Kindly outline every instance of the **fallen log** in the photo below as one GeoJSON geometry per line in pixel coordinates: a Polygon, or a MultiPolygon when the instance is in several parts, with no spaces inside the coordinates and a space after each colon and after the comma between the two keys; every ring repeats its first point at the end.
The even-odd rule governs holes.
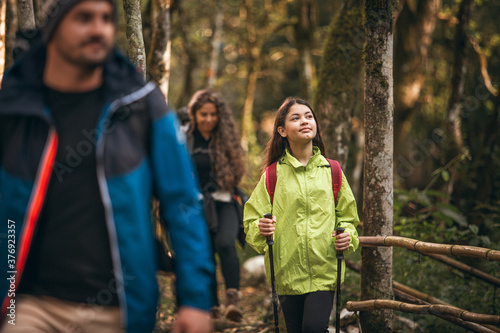
{"type": "Polygon", "coordinates": [[[440,244],[425,242],[404,237],[394,236],[359,236],[360,246],[370,247],[377,246],[396,246],[405,248],[426,254],[428,253],[435,254],[439,254],[455,256],[466,256],[486,259],[493,261],[500,261],[500,251],[477,247],[460,245],[440,244]]]}
{"type": "Polygon", "coordinates": [[[497,325],[500,324],[500,316],[475,313],[451,306],[439,304],[421,305],[417,305],[391,300],[377,299],[379,300],[371,300],[355,302],[351,301],[347,302],[346,308],[350,311],[363,311],[379,309],[389,309],[412,313],[422,314],[445,315],[449,315],[463,320],[477,323],[497,325]]]}

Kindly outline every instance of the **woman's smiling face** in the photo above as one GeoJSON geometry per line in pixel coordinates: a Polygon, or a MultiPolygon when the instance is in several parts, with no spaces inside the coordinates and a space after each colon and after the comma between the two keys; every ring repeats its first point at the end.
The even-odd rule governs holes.
{"type": "Polygon", "coordinates": [[[210,135],[218,123],[218,113],[215,104],[211,103],[205,103],[196,111],[195,118],[197,128],[202,134],[206,134],[210,135]]]}
{"type": "Polygon", "coordinates": [[[281,136],[287,138],[290,142],[305,143],[314,139],[317,132],[317,125],[312,112],[306,105],[298,104],[294,104],[290,109],[286,117],[284,127],[279,127],[278,130],[281,136]]]}

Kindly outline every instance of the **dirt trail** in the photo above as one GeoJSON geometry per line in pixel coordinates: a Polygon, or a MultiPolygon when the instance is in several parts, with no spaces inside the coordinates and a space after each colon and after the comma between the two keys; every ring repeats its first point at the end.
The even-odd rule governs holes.
{"type": "MultiPolygon", "coordinates": [[[[215,332],[231,333],[240,332],[255,332],[262,333],[274,331],[274,325],[272,318],[271,291],[264,282],[254,286],[249,285],[243,281],[240,289],[242,294],[240,306],[244,314],[242,322],[238,323],[228,321],[223,318],[214,319],[215,332]]],[[[169,332],[175,317],[175,297],[173,291],[173,277],[160,274],[159,279],[161,297],[157,314],[157,320],[155,333],[164,332],[169,332]]],[[[222,304],[224,301],[224,286],[219,277],[219,299],[222,304]]],[[[280,327],[284,326],[280,323],[280,327]]],[[[284,332],[286,330],[279,330],[284,332]]]]}

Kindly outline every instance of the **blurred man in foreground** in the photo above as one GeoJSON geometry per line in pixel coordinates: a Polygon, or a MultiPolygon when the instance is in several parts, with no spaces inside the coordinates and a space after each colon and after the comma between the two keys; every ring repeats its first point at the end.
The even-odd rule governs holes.
{"type": "Polygon", "coordinates": [[[132,65],[115,50],[115,3],[111,0],[48,0],[41,42],[31,47],[5,76],[0,93],[0,188],[1,263],[2,332],[151,332],[154,327],[158,296],[156,255],[151,219],[151,199],[153,195],[159,199],[161,216],[166,224],[176,256],[175,269],[179,312],[173,332],[211,332],[211,324],[207,310],[212,306],[211,279],[214,269],[206,227],[202,215],[198,185],[193,176],[192,166],[174,114],[168,111],[164,98],[153,83],[145,84],[132,65]]]}

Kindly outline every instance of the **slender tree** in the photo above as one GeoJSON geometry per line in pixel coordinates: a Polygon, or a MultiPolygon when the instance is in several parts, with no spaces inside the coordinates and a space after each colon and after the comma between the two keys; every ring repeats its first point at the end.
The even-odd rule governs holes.
{"type": "Polygon", "coordinates": [[[148,58],[148,68],[150,76],[158,85],[167,100],[168,96],[168,91],[170,71],[171,47],[170,30],[171,32],[171,19],[170,10],[172,0],[168,0],[164,1],[160,0],[152,0],[151,20],[152,24],[152,39],[150,52],[148,58]]]}
{"type": "Polygon", "coordinates": [[[322,129],[328,143],[328,154],[339,161],[342,167],[346,166],[351,138],[352,122],[353,113],[356,106],[361,106],[363,92],[362,87],[362,71],[363,67],[362,52],[365,39],[362,23],[362,0],[347,0],[343,5],[337,15],[333,18],[324,44],[322,64],[320,68],[319,83],[314,103],[322,129]]]}
{"type": "Polygon", "coordinates": [[[257,143],[255,130],[253,120],[253,107],[256,95],[257,83],[258,76],[262,74],[264,45],[282,29],[289,26],[289,22],[283,22],[277,17],[286,17],[286,1],[265,2],[264,6],[264,10],[259,12],[253,0],[244,0],[243,5],[240,11],[240,20],[245,23],[243,36],[245,47],[245,58],[247,73],[246,96],[242,113],[241,140],[242,147],[247,151],[257,143]]]}
{"type": "MultiPolygon", "coordinates": [[[[464,95],[465,79],[467,71],[467,58],[468,40],[467,35],[468,25],[470,21],[474,4],[474,0],[463,0],[460,5],[458,15],[459,22],[456,29],[455,36],[455,41],[452,83],[452,90],[446,115],[447,131],[450,144],[448,148],[446,157],[447,161],[451,160],[457,155],[463,152],[464,148],[464,142],[462,133],[460,113],[462,109],[462,104],[464,95]]],[[[456,165],[453,165],[450,169],[451,176],[447,186],[447,194],[453,194],[454,184],[459,176],[456,165]]]]}
{"type": "Polygon", "coordinates": [[[184,72],[183,86],[179,95],[176,105],[179,108],[187,104],[195,90],[193,80],[193,73],[196,68],[198,61],[198,55],[196,51],[196,48],[190,37],[190,19],[184,7],[184,3],[180,2],[178,5],[178,11],[180,27],[181,41],[184,53],[182,61],[185,65],[184,72]]]}
{"type": "Polygon", "coordinates": [[[136,65],[138,70],[143,73],[144,79],[146,76],[146,56],[144,44],[144,40],[142,30],[142,23],[141,4],[140,0],[124,0],[123,5],[125,13],[126,25],[126,32],[128,43],[128,54],[132,62],[136,65]]]}
{"type": "Polygon", "coordinates": [[[463,0],[460,5],[458,16],[459,22],[456,29],[455,38],[454,58],[452,84],[452,90],[447,113],[447,118],[448,130],[451,135],[452,141],[452,150],[455,153],[461,150],[463,145],[463,140],[460,125],[460,113],[462,105],[462,100],[464,91],[465,79],[465,75],[467,71],[466,60],[466,53],[468,46],[467,39],[467,27],[471,17],[474,0],[463,0]]]}
{"type": "MultiPolygon", "coordinates": [[[[366,38],[365,52],[364,113],[365,139],[364,168],[363,225],[363,234],[369,236],[381,236],[392,235],[393,224],[393,73],[393,20],[394,2],[385,0],[364,0],[364,22],[366,38]]],[[[393,300],[392,281],[392,248],[362,248],[362,255],[361,300],[379,299],[393,300]]],[[[374,311],[362,311],[361,316],[361,324],[363,332],[392,332],[393,310],[383,309],[374,311]]]]}
{"type": "MultiPolygon", "coordinates": [[[[409,117],[414,109],[425,81],[425,68],[429,54],[429,50],[432,44],[434,31],[436,26],[438,12],[441,6],[442,0],[421,0],[416,4],[414,0],[404,0],[402,3],[402,8],[395,26],[396,33],[394,51],[395,55],[394,62],[394,76],[395,130],[404,127],[400,125],[409,117]]],[[[398,140],[402,139],[397,132],[395,137],[398,140]]]]}
{"type": "Polygon", "coordinates": [[[6,16],[5,49],[5,69],[9,68],[13,63],[13,51],[15,43],[15,33],[18,28],[17,0],[7,0],[6,12],[6,16]]]}
{"type": "Polygon", "coordinates": [[[218,60],[220,52],[220,48],[222,43],[222,39],[223,21],[224,17],[221,4],[217,1],[215,4],[216,10],[212,42],[212,48],[210,56],[210,60],[207,77],[208,81],[208,87],[212,89],[215,85],[217,77],[218,65],[218,60]]]}
{"type": "Polygon", "coordinates": [[[252,0],[245,0],[242,12],[241,13],[248,23],[246,27],[247,31],[246,38],[247,57],[246,55],[248,76],[247,83],[247,92],[243,110],[242,120],[241,143],[244,150],[247,152],[250,146],[256,143],[255,131],[252,117],[258,73],[261,67],[261,58],[260,60],[261,50],[258,44],[259,41],[254,23],[254,17],[252,12],[253,2],[252,0]]]}
{"type": "Polygon", "coordinates": [[[312,56],[312,50],[315,44],[314,35],[317,23],[317,6],[315,0],[299,0],[296,4],[297,21],[294,25],[295,44],[299,53],[300,63],[300,73],[299,71],[302,96],[307,99],[311,97],[316,86],[316,68],[312,56]]]}

